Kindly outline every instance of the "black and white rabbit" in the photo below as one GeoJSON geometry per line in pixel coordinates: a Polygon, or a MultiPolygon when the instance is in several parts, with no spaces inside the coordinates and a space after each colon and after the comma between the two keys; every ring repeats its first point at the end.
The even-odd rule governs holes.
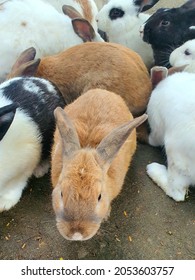
{"type": "MultiPolygon", "coordinates": [[[[172,51],[183,44],[185,42],[191,39],[195,38],[195,30],[190,28],[190,27],[195,25],[195,0],[189,0],[184,4],[180,7],[167,9],[166,8],[162,8],[156,11],[141,27],[140,32],[142,36],[143,40],[152,46],[155,63],[155,65],[164,66],[170,69],[169,57],[172,51]]],[[[147,1],[147,0],[143,2],[151,2],[155,5],[156,1],[147,1]]]]}
{"type": "Polygon", "coordinates": [[[150,8],[150,5],[144,6],[144,0],[139,1],[131,0],[109,0],[109,2],[103,6],[101,10],[97,13],[96,19],[98,24],[98,28],[106,33],[109,39],[109,42],[117,43],[126,46],[131,49],[135,51],[140,55],[148,69],[150,69],[154,63],[153,58],[153,52],[151,46],[143,41],[139,33],[140,26],[150,17],[150,15],[142,12],[150,8]]]}
{"type": "Polygon", "coordinates": [[[57,106],[64,107],[65,103],[64,100],[56,87],[48,81],[43,79],[31,77],[22,77],[8,80],[0,85],[0,212],[8,210],[18,202],[29,179],[33,173],[37,177],[41,177],[48,171],[49,167],[50,148],[52,143],[53,135],[55,124],[53,112],[57,106]]]}

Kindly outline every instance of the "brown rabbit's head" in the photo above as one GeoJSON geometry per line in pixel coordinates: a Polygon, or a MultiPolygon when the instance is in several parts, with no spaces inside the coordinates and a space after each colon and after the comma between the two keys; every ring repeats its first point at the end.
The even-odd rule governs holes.
{"type": "Polygon", "coordinates": [[[108,177],[117,177],[113,170],[109,170],[112,162],[122,146],[125,142],[134,128],[143,122],[147,118],[146,115],[142,116],[120,126],[111,131],[107,136],[103,138],[96,148],[86,147],[81,149],[77,132],[72,122],[62,108],[58,108],[54,111],[58,130],[55,139],[58,139],[54,146],[52,153],[52,158],[56,157],[55,164],[52,159],[52,174],[57,173],[61,175],[52,178],[52,182],[54,188],[52,196],[53,207],[56,215],[57,227],[62,236],[69,240],[86,240],[95,235],[99,228],[101,223],[109,214],[111,201],[118,194],[113,195],[116,182],[108,186],[108,177]],[[61,156],[56,156],[59,151],[61,156]]]}

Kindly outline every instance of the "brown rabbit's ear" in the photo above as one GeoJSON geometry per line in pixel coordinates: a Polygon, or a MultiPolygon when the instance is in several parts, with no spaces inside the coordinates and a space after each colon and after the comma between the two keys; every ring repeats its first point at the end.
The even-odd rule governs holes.
{"type": "Polygon", "coordinates": [[[12,71],[8,74],[7,79],[14,78],[14,77],[29,76],[35,76],[36,73],[41,60],[42,59],[36,59],[36,60],[25,63],[20,66],[21,67],[14,69],[16,70],[10,70],[12,71]]]}
{"type": "Polygon", "coordinates": [[[26,76],[31,76],[35,75],[37,69],[40,62],[40,59],[34,60],[35,56],[36,56],[36,52],[35,48],[31,47],[22,52],[12,67],[10,72],[7,77],[7,79],[19,76],[23,76],[28,75],[26,76]]]}
{"type": "Polygon", "coordinates": [[[59,107],[58,107],[54,110],[54,114],[56,121],[57,127],[60,133],[62,141],[63,151],[63,156],[67,157],[71,156],[73,152],[78,150],[79,148],[80,150],[80,144],[79,140],[78,135],[74,126],[72,122],[63,109],[59,107]]]}
{"type": "Polygon", "coordinates": [[[143,115],[134,119],[129,122],[122,125],[116,128],[103,139],[97,147],[96,150],[100,158],[100,160],[106,168],[107,170],[121,147],[127,139],[134,128],[135,128],[141,124],[146,120],[148,116],[144,113],[143,115]]]}
{"type": "Polygon", "coordinates": [[[152,67],[150,71],[151,75],[151,80],[153,87],[154,88],[155,88],[157,84],[168,76],[168,69],[165,67],[159,66],[155,66],[153,67],[152,67]]]}
{"type": "Polygon", "coordinates": [[[77,18],[83,18],[83,16],[73,7],[69,5],[63,5],[62,8],[63,13],[68,16],[72,19],[77,18]]]}
{"type": "Polygon", "coordinates": [[[82,42],[88,42],[92,41],[95,36],[95,32],[92,26],[86,19],[82,18],[74,18],[72,21],[72,25],[75,33],[84,41],[82,42]]]}

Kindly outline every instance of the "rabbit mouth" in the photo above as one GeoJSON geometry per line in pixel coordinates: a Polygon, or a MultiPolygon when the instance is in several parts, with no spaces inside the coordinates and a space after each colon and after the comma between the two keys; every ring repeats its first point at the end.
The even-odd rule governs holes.
{"type": "Polygon", "coordinates": [[[73,241],[83,241],[87,240],[91,238],[96,234],[100,227],[100,223],[86,221],[84,222],[75,221],[73,222],[69,222],[62,220],[57,219],[56,221],[57,221],[56,225],[59,232],[66,240],[73,241]]]}
{"type": "Polygon", "coordinates": [[[100,29],[98,29],[98,32],[101,37],[105,42],[109,42],[109,38],[106,32],[100,29]]]}

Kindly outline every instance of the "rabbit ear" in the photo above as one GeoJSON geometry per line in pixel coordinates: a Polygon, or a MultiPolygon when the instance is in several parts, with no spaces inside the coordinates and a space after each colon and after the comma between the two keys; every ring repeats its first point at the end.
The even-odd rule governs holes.
{"type": "Polygon", "coordinates": [[[68,16],[72,19],[77,18],[83,18],[83,16],[73,7],[69,5],[63,5],[62,8],[63,13],[68,16]]]}
{"type": "Polygon", "coordinates": [[[34,59],[36,55],[36,49],[34,47],[30,47],[32,48],[29,48],[23,51],[19,56],[14,64],[12,68],[13,70],[18,68],[23,64],[30,61],[34,60],[34,59]]]}
{"type": "Polygon", "coordinates": [[[59,107],[58,107],[54,110],[54,114],[56,121],[57,126],[61,136],[63,148],[63,154],[65,157],[70,156],[71,156],[73,152],[79,149],[80,149],[80,144],[79,140],[78,135],[74,126],[72,122],[67,115],[63,109],[59,107]]]}
{"type": "Polygon", "coordinates": [[[13,120],[15,115],[16,109],[18,106],[18,104],[17,103],[13,103],[13,104],[5,106],[1,108],[0,109],[0,141],[1,141],[7,132],[13,120]]]}
{"type": "Polygon", "coordinates": [[[14,77],[29,76],[35,76],[36,73],[41,60],[42,59],[37,59],[25,63],[17,67],[12,68],[11,72],[8,74],[7,79],[14,78],[14,77]]]}
{"type": "Polygon", "coordinates": [[[116,128],[103,139],[97,147],[96,149],[101,161],[102,161],[104,166],[106,166],[106,170],[110,165],[121,147],[127,139],[131,133],[133,129],[140,125],[142,123],[147,119],[147,115],[143,113],[143,115],[130,121],[130,122],[124,124],[116,128]]]}
{"type": "Polygon", "coordinates": [[[149,9],[155,5],[159,0],[134,0],[134,4],[137,6],[139,6],[139,11],[137,12],[143,12],[149,9]]]}
{"type": "Polygon", "coordinates": [[[185,11],[194,9],[195,7],[195,1],[194,0],[190,0],[185,3],[180,7],[181,11],[185,11]]]}
{"type": "Polygon", "coordinates": [[[92,26],[86,19],[82,18],[76,18],[72,20],[72,24],[74,31],[83,41],[84,42],[91,42],[95,36],[95,32],[92,26]]]}
{"type": "Polygon", "coordinates": [[[153,69],[152,67],[150,71],[151,75],[151,80],[153,87],[154,88],[155,88],[157,84],[168,76],[168,69],[166,67],[158,66],[154,66],[153,69]]]}
{"type": "Polygon", "coordinates": [[[35,50],[34,46],[23,51],[17,59],[12,68],[10,72],[7,77],[7,79],[19,76],[34,76],[38,67],[39,63],[40,63],[40,59],[34,60],[34,59],[36,55],[36,48],[35,50]]]}

